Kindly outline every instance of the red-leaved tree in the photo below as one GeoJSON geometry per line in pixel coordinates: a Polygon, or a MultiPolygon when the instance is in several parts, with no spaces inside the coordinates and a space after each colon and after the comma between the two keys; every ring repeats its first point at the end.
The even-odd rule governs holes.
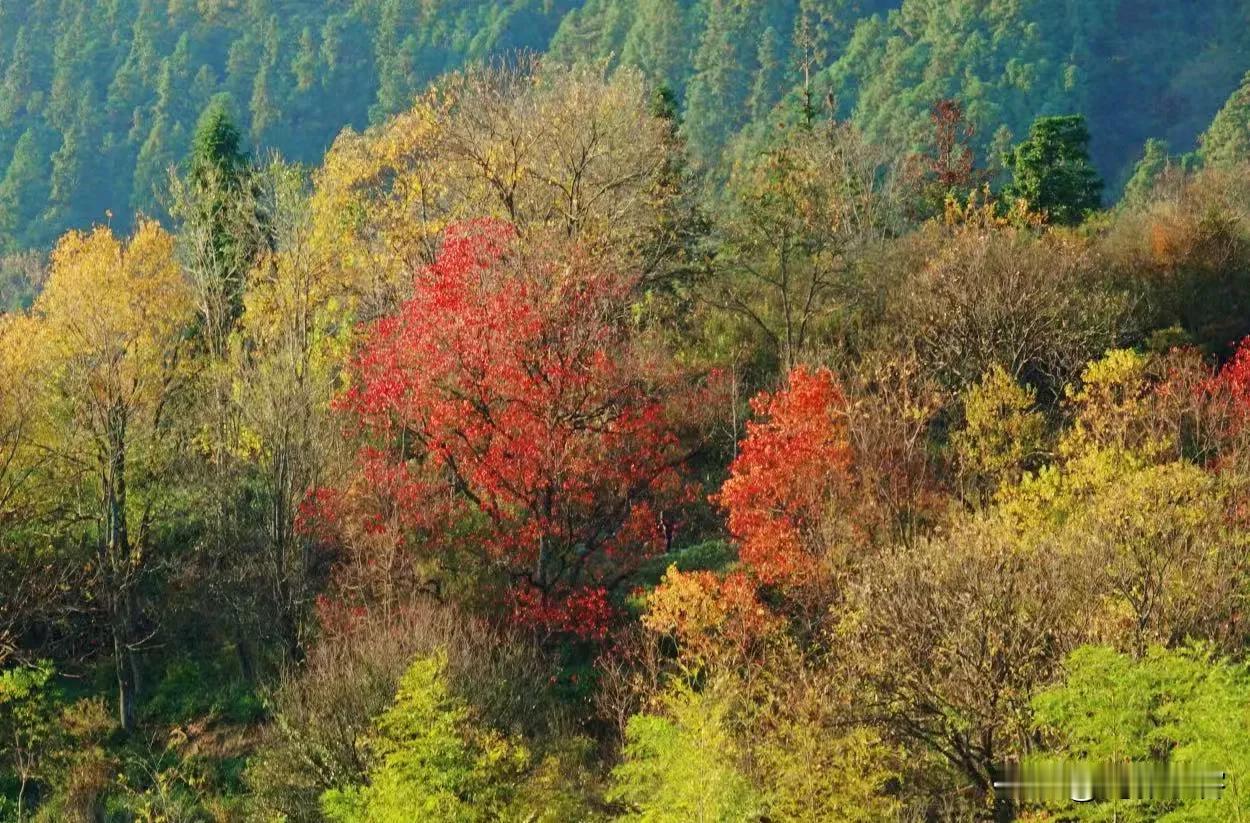
{"type": "Polygon", "coordinates": [[[1214,466],[1227,468],[1242,465],[1250,452],[1250,377],[1250,337],[1239,343],[1228,361],[1214,370],[1198,351],[1193,349],[1175,350],[1167,356],[1163,379],[1155,389],[1156,396],[1163,404],[1182,405],[1178,416],[1182,422],[1173,426],[1179,431],[1184,431],[1187,456],[1214,466]]]}
{"type": "Polygon", "coordinates": [[[313,498],[320,509],[333,510],[332,519],[351,520],[360,541],[381,547],[404,545],[450,569],[472,556],[505,581],[514,615],[540,629],[602,638],[611,612],[606,594],[648,556],[667,548],[682,508],[694,499],[693,489],[682,477],[683,452],[668,423],[667,402],[679,381],[661,381],[647,368],[630,325],[628,308],[635,280],[597,267],[573,249],[551,254],[520,246],[510,228],[496,221],[478,221],[450,229],[437,262],[417,275],[413,295],[396,314],[372,325],[354,364],[354,383],[341,402],[369,446],[361,450],[355,480],[343,493],[313,498]]]}
{"type": "Polygon", "coordinates": [[[832,373],[824,369],[813,371],[799,367],[790,372],[786,386],[774,394],[763,393],[751,401],[758,420],[748,424],[746,438],[716,501],[727,511],[729,530],[739,546],[741,560],[766,584],[805,585],[823,576],[821,566],[846,545],[847,508],[852,486],[852,450],[848,440],[846,400],[832,373]]]}
{"type": "Polygon", "coordinates": [[[1243,408],[1250,410],[1250,337],[1242,340],[1227,363],[1220,369],[1219,378],[1243,408]]]}
{"type": "Polygon", "coordinates": [[[944,192],[966,190],[975,186],[974,156],[971,143],[976,131],[966,118],[963,106],[956,100],[944,98],[936,101],[930,111],[933,146],[927,158],[927,172],[944,192]]]}

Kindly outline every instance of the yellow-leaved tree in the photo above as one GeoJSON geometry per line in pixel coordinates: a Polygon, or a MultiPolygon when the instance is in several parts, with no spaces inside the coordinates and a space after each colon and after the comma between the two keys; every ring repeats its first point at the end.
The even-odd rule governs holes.
{"type": "Polygon", "coordinates": [[[17,650],[16,639],[33,620],[53,609],[61,584],[62,569],[49,562],[48,544],[40,529],[52,491],[46,480],[46,452],[40,446],[44,438],[39,372],[38,321],[21,314],[0,314],[0,593],[0,666],[17,650]]]}
{"type": "Polygon", "coordinates": [[[289,661],[301,654],[314,593],[312,540],[296,528],[300,505],[309,491],[323,484],[345,445],[330,405],[340,388],[353,334],[352,295],[343,290],[339,272],[318,249],[313,232],[311,208],[303,170],[277,161],[263,168],[256,178],[269,218],[271,248],[261,253],[249,276],[243,311],[230,339],[233,398],[240,423],[236,448],[257,491],[252,504],[263,506],[263,527],[254,557],[235,558],[260,596],[240,599],[236,605],[253,636],[276,639],[289,661]]]}
{"type": "Polygon", "coordinates": [[[117,669],[119,717],[123,729],[132,727],[139,680],[138,651],[143,639],[138,584],[151,565],[152,536],[166,504],[147,485],[168,455],[168,410],[181,384],[179,358],[192,317],[190,292],[175,261],[173,238],[153,222],[142,222],[128,242],[121,241],[107,228],[68,233],[57,245],[47,286],[34,307],[34,318],[39,325],[54,452],[62,470],[72,477],[74,493],[66,505],[78,508],[68,520],[80,524],[77,539],[95,552],[91,563],[99,604],[107,617],[117,669]]]}
{"type": "Polygon", "coordinates": [[[519,66],[474,69],[445,77],[409,110],[362,134],[346,131],[336,141],[317,174],[312,202],[314,247],[333,261],[342,292],[357,302],[364,318],[384,313],[405,294],[415,270],[434,261],[445,229],[456,222],[488,216],[508,221],[522,237],[545,236],[575,241],[600,255],[613,257],[652,280],[668,275],[679,262],[692,215],[684,211],[678,145],[672,121],[654,111],[643,78],[631,71],[618,71],[609,80],[591,68],[566,68],[523,61],[519,66]]]}

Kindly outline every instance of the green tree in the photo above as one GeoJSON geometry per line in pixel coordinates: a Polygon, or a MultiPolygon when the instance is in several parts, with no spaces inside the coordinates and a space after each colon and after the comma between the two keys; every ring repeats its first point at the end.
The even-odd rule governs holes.
{"type": "Polygon", "coordinates": [[[773,148],[734,170],[727,187],[730,202],[720,220],[717,276],[705,291],[706,300],[763,343],[758,347],[771,361],[789,369],[803,361],[819,343],[844,336],[859,305],[855,265],[863,249],[895,232],[898,214],[893,175],[881,152],[866,143],[858,130],[850,124],[821,123],[811,128],[796,125],[786,129],[773,148]]]}
{"type": "Polygon", "coordinates": [[[657,84],[676,90],[683,90],[691,65],[692,47],[683,6],[678,0],[639,0],[634,18],[622,48],[622,62],[636,66],[657,84]]]}
{"type": "Polygon", "coordinates": [[[24,118],[36,100],[32,98],[34,81],[33,51],[29,41],[29,31],[24,26],[18,30],[11,56],[0,84],[0,128],[11,129],[24,118]]]}
{"type": "Polygon", "coordinates": [[[760,38],[757,56],[758,68],[748,102],[749,111],[752,118],[758,120],[768,115],[785,85],[783,79],[786,75],[785,56],[782,39],[774,27],[769,27],[763,33],[760,38]]]}
{"type": "Polygon", "coordinates": [[[1036,725],[1050,743],[1050,751],[1080,757],[1117,760],[1165,758],[1172,762],[1217,765],[1227,774],[1226,789],[1218,799],[1166,804],[1128,803],[1117,809],[1121,819],[1173,822],[1242,820],[1250,811],[1250,729],[1244,721],[1250,709],[1250,674],[1244,665],[1216,658],[1201,649],[1167,650],[1156,647],[1137,659],[1105,647],[1089,646],[1075,650],[1066,660],[1063,681],[1039,693],[1033,700],[1036,725]]]}
{"type": "Polygon", "coordinates": [[[38,245],[45,240],[38,222],[28,219],[45,206],[50,191],[49,180],[51,170],[49,155],[43,143],[41,130],[31,128],[26,130],[18,141],[11,161],[0,183],[0,250],[14,251],[38,245]]]}
{"type": "Polygon", "coordinates": [[[664,714],[638,714],[628,721],[623,763],[613,770],[613,784],[607,799],[625,804],[631,810],[624,819],[646,823],[682,823],[693,820],[732,823],[760,819],[764,810],[764,799],[742,771],[738,759],[741,753],[729,729],[731,701],[713,686],[698,692],[679,682],[663,697],[664,714]]]}
{"type": "MultiPolygon", "coordinates": [[[[0,670],[0,765],[0,775],[7,773],[17,781],[15,815],[17,821],[25,821],[27,796],[32,782],[47,777],[48,755],[55,746],[58,731],[52,685],[53,668],[46,660],[33,665],[0,670]]],[[[5,812],[5,797],[0,793],[0,815],[5,812]]],[[[0,786],[5,781],[0,776],[0,786]]]]}
{"type": "Polygon", "coordinates": [[[105,3],[38,0],[0,14],[0,174],[11,165],[18,141],[28,129],[38,131],[40,153],[56,155],[53,186],[4,216],[23,227],[15,247],[46,246],[61,231],[111,219],[122,231],[131,227],[135,211],[163,217],[166,171],[185,159],[195,119],[214,94],[228,91],[246,112],[237,125],[255,144],[308,163],[318,160],[343,126],[365,127],[370,103],[384,101],[386,114],[405,108],[424,85],[468,59],[483,60],[516,48],[542,50],[572,2],[470,0],[450,15],[440,6],[417,2],[308,4],[171,0],[123,0],[105,3]]]}
{"type": "Polygon", "coordinates": [[[1012,180],[1005,193],[1006,197],[1026,200],[1030,209],[1045,214],[1050,221],[1062,225],[1079,224],[1090,212],[1099,208],[1103,184],[1089,157],[1090,135],[1082,115],[1037,118],[1030,129],[1029,137],[1015,148],[1005,161],[1012,174],[1012,180]]]}
{"type": "Polygon", "coordinates": [[[376,99],[370,109],[370,120],[377,122],[408,108],[413,101],[418,87],[415,75],[418,43],[415,37],[404,34],[401,19],[408,13],[403,0],[389,0],[382,4],[381,19],[375,44],[375,50],[379,80],[376,99]]]}
{"type": "Polygon", "coordinates": [[[181,223],[180,241],[186,266],[199,293],[199,305],[206,345],[210,353],[219,358],[225,355],[225,342],[233,323],[242,310],[244,279],[256,249],[255,205],[250,190],[250,164],[242,149],[240,132],[231,114],[232,99],[225,93],[215,96],[199,118],[192,141],[185,181],[175,181],[173,211],[181,223]]]}
{"type": "Polygon", "coordinates": [[[1159,179],[1169,166],[1171,161],[1167,143],[1151,137],[1146,143],[1141,157],[1134,168],[1133,173],[1125,187],[1122,203],[1126,205],[1136,205],[1144,203],[1149,197],[1159,179]]]}
{"type": "MultiPolygon", "coordinates": [[[[252,537],[260,531],[259,516],[246,502],[256,497],[240,459],[246,451],[241,444],[237,364],[230,362],[231,336],[244,311],[246,279],[263,239],[253,170],[241,146],[241,136],[230,111],[232,102],[226,93],[214,97],[199,118],[184,176],[171,176],[172,212],[179,221],[178,255],[195,298],[198,392],[201,400],[186,420],[198,440],[194,476],[203,504],[203,531],[199,545],[204,568],[219,571],[206,577],[220,590],[219,599],[229,607],[245,601],[242,608],[224,608],[222,614],[237,618],[259,611],[239,558],[257,543],[252,537]]],[[[243,675],[251,680],[256,673],[254,645],[259,632],[245,630],[242,625],[257,626],[258,619],[221,621],[236,646],[243,675]]]]}
{"type": "Polygon", "coordinates": [[[867,17],[882,4],[867,3],[849,44],[830,55],[835,62],[820,77],[830,83],[843,115],[851,117],[874,142],[915,148],[932,101],[947,98],[963,101],[978,134],[977,153],[989,150],[989,139],[1001,125],[1020,136],[1036,116],[1069,111],[1085,112],[1096,140],[1091,152],[1096,165],[1109,181],[1124,179],[1145,139],[1158,136],[1176,147],[1188,145],[1205,127],[1246,68],[1244,60],[1247,7],[1236,0],[1212,0],[1197,17],[1170,0],[1138,0],[1129,6],[1122,0],[1085,0],[1068,6],[1037,0],[1004,3],[987,0],[901,0],[887,16],[867,17]]]}
{"type": "Polygon", "coordinates": [[[292,83],[282,70],[283,55],[276,20],[271,20],[265,37],[264,52],[252,84],[252,92],[249,99],[249,108],[251,123],[251,138],[254,145],[265,145],[278,130],[282,118],[285,93],[292,83]]]}
{"type": "Polygon", "coordinates": [[[414,819],[455,823],[504,819],[530,761],[530,753],[520,741],[484,727],[475,720],[466,702],[450,693],[445,677],[446,657],[437,655],[415,661],[402,679],[394,705],[378,718],[369,748],[373,762],[367,786],[328,791],[323,797],[323,809],[328,818],[339,823],[399,823],[414,819]]]}
{"type": "Polygon", "coordinates": [[[178,155],[178,144],[182,136],[181,127],[159,114],[152,123],[151,127],[142,143],[134,163],[134,170],[129,207],[134,213],[156,215],[161,214],[160,193],[164,191],[170,168],[175,166],[178,155]]]}
{"type": "Polygon", "coordinates": [[[748,122],[750,112],[747,107],[757,55],[756,50],[745,32],[750,30],[753,21],[752,6],[730,0],[710,0],[707,11],[708,23],[694,57],[694,73],[688,86],[684,130],[696,157],[706,164],[711,164],[730,136],[748,122]]]}
{"type": "Polygon", "coordinates": [[[1199,140],[1199,157],[1206,166],[1232,166],[1250,160],[1250,72],[1248,72],[1239,86],[1216,115],[1210,126],[1199,140]]]}

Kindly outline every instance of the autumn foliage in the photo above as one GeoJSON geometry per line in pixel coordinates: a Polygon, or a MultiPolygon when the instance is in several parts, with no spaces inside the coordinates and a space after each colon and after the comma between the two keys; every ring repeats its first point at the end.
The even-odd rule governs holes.
{"type": "Polygon", "coordinates": [[[615,272],[599,270],[573,250],[560,258],[518,254],[512,228],[495,221],[477,221],[450,230],[437,262],[417,275],[412,296],[396,313],[371,326],[354,365],[354,383],[341,402],[370,444],[359,453],[359,474],[346,500],[360,530],[374,537],[392,531],[418,538],[427,550],[446,558],[479,544],[485,564],[503,573],[516,616],[527,623],[584,636],[601,636],[610,613],[605,594],[644,558],[664,548],[673,531],[678,511],[692,496],[679,471],[680,447],[665,420],[664,390],[640,376],[624,310],[634,281],[615,272]]]}
{"type": "Polygon", "coordinates": [[[1239,402],[1240,406],[1250,410],[1250,338],[1246,338],[1239,344],[1232,357],[1221,369],[1218,376],[1221,382],[1239,402]]]}
{"type": "MultiPolygon", "coordinates": [[[[1193,384],[1187,406],[1194,421],[1192,425],[1196,436],[1205,436],[1203,444],[1207,446],[1205,456],[1219,455],[1216,464],[1226,466],[1237,462],[1237,455],[1244,455],[1246,435],[1250,430],[1247,425],[1250,420],[1250,337],[1236,345],[1230,358],[1217,369],[1209,368],[1195,351],[1189,359],[1195,361],[1189,372],[1197,374],[1188,381],[1193,384]]],[[[1166,376],[1166,381],[1155,390],[1159,395],[1176,394],[1178,388],[1184,388],[1186,375],[1184,368],[1173,368],[1166,376]]]]}
{"type": "MultiPolygon", "coordinates": [[[[701,151],[696,109],[726,99],[704,65],[683,93],[670,49],[572,69],[526,56],[443,79],[390,120],[416,88],[389,80],[363,133],[344,132],[319,168],[245,157],[224,97],[211,104],[182,175],[165,176],[178,124],[156,111],[143,155],[170,185],[170,231],[147,219],[68,233],[47,257],[0,258],[0,820],[117,819],[433,820],[770,821],[984,820],[995,813],[998,765],[1033,756],[1227,760],[1227,804],[1162,809],[1185,820],[1249,818],[1250,735],[1227,733],[1250,706],[1250,164],[1198,170],[1153,140],[1120,208],[1091,216],[1097,187],[1079,116],[1045,117],[1012,149],[980,99],[935,103],[928,152],[899,155],[818,99],[849,31],[819,9],[863,5],[810,0],[757,19],[760,71],[785,76],[788,27],[813,74],[800,95],[751,97],[749,118],[778,127],[732,126],[723,165],[701,151]]],[[[0,203],[33,180],[63,193],[92,142],[52,128],[61,150],[0,180],[0,203]]],[[[302,35],[291,69],[316,81],[317,53],[358,75],[350,14],[302,35]]],[[[384,0],[390,74],[415,71],[396,13],[420,4],[384,0]]],[[[691,5],[651,2],[626,29],[645,40],[656,11],[691,5]]],[[[603,21],[589,11],[568,35],[581,40],[603,21]]],[[[252,99],[272,99],[274,71],[265,70],[252,99]]],[[[258,153],[272,124],[247,129],[258,153]]]]}
{"type": "Polygon", "coordinates": [[[678,644],[683,664],[694,669],[718,665],[743,665],[758,664],[768,637],[778,631],[781,622],[759,599],[756,584],[746,573],[736,572],[721,577],[709,571],[682,572],[673,566],[667,572],[662,582],[647,598],[647,612],[642,621],[648,631],[671,638],[678,644]]]}
{"type": "Polygon", "coordinates": [[[840,502],[847,499],[851,483],[852,452],[848,440],[845,397],[830,371],[798,367],[790,373],[786,387],[773,394],[763,393],[751,402],[759,421],[748,424],[747,435],[731,468],[731,475],[715,500],[728,512],[728,529],[739,545],[741,558],[763,582],[802,584],[818,573],[822,558],[834,546],[840,502]]]}
{"type": "Polygon", "coordinates": [[[970,144],[975,135],[975,129],[966,118],[962,104],[957,100],[946,98],[935,102],[930,111],[933,147],[927,158],[927,172],[945,193],[969,188],[975,181],[974,154],[970,144]]]}

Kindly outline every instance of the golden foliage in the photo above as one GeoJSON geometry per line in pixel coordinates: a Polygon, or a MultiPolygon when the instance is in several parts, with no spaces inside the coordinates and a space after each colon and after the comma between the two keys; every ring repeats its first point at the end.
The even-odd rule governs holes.
{"type": "Polygon", "coordinates": [[[672,138],[669,123],[650,113],[644,83],[635,73],[621,70],[608,79],[588,68],[544,67],[532,62],[517,69],[476,69],[447,77],[407,111],[362,134],[346,131],[333,145],[316,177],[313,203],[313,245],[340,269],[343,290],[361,300],[364,317],[380,313],[405,293],[413,272],[435,259],[444,229],[455,222],[486,217],[505,219],[522,235],[546,234],[574,240],[597,255],[624,255],[641,268],[647,268],[646,247],[665,207],[675,194],[665,185],[672,138]]]}
{"type": "Polygon", "coordinates": [[[964,393],[964,426],[952,436],[952,446],[955,451],[962,477],[975,493],[988,494],[1002,484],[1018,481],[1031,462],[1042,455],[1045,420],[1036,407],[1036,391],[1019,384],[997,363],[979,381],[964,393]]]}
{"type": "Polygon", "coordinates": [[[99,416],[118,406],[130,409],[145,408],[154,414],[178,364],[178,351],[185,338],[192,311],[189,291],[173,255],[173,238],[153,222],[143,222],[127,244],[117,239],[108,228],[100,227],[89,233],[72,232],[63,237],[53,254],[50,278],[33,311],[44,325],[46,353],[52,361],[65,398],[74,404],[85,404],[91,423],[104,424],[99,416]]]}

